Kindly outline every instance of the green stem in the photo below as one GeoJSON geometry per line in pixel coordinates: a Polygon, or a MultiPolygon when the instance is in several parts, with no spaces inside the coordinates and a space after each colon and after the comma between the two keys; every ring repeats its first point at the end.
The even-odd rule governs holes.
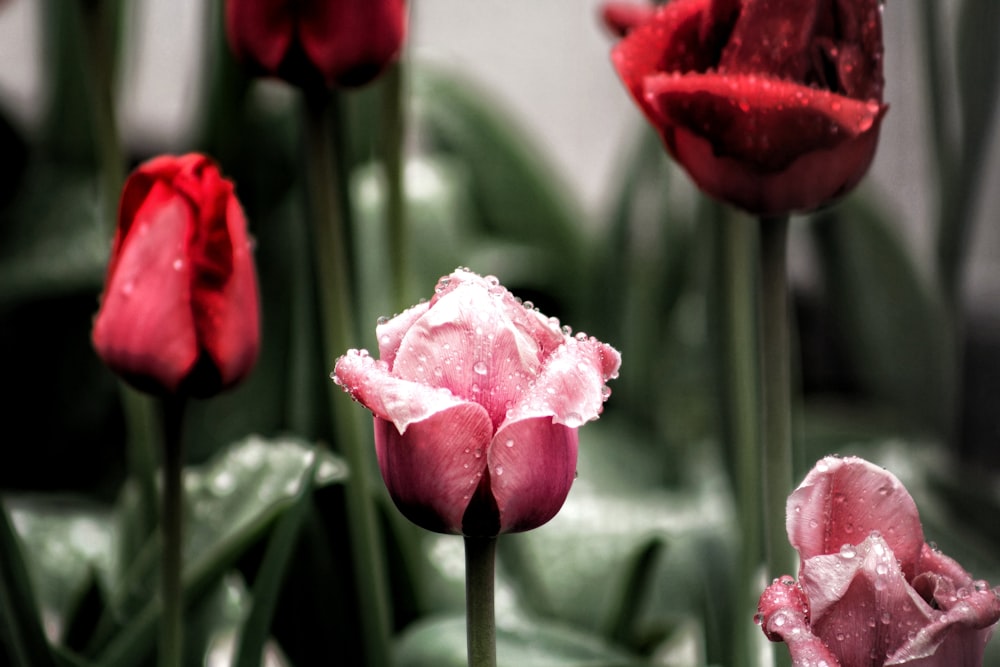
{"type": "MultiPolygon", "coordinates": [[[[325,356],[328,368],[332,368],[336,357],[350,347],[354,329],[346,243],[345,215],[349,212],[347,175],[334,157],[334,141],[342,138],[338,126],[341,118],[332,116],[337,110],[337,103],[331,105],[329,96],[307,95],[305,107],[307,176],[312,209],[313,238],[325,356]]],[[[363,639],[367,664],[377,667],[389,664],[390,610],[384,553],[370,483],[369,441],[361,420],[362,413],[346,400],[333,382],[329,382],[328,387],[332,427],[352,473],[345,490],[351,548],[355,568],[358,601],[363,627],[363,639]]]]}
{"type": "Polygon", "coordinates": [[[794,560],[785,531],[786,502],[792,486],[790,339],[789,299],[787,269],[787,252],[788,216],[762,219],[760,223],[761,293],[761,360],[763,415],[763,449],[762,468],[766,556],[769,573],[774,576],[794,572],[794,560]]]}
{"type": "Polygon", "coordinates": [[[494,595],[495,579],[495,562],[497,537],[468,537],[464,538],[465,548],[467,631],[468,667],[496,667],[496,633],[494,595]]]}
{"type": "Polygon", "coordinates": [[[392,298],[396,311],[401,312],[407,305],[406,283],[408,271],[407,250],[408,245],[405,203],[404,141],[405,133],[405,118],[403,104],[404,68],[401,63],[395,63],[383,76],[382,91],[383,95],[381,120],[383,161],[386,190],[386,220],[393,289],[392,298]]]}
{"type": "MultiPolygon", "coordinates": [[[[755,608],[759,591],[755,588],[757,574],[762,562],[762,483],[760,468],[762,459],[760,402],[759,391],[761,381],[756,355],[757,345],[755,286],[757,282],[756,259],[757,232],[743,217],[728,215],[725,207],[714,205],[719,229],[720,329],[724,375],[721,384],[728,425],[729,451],[735,466],[735,475],[738,517],[741,534],[741,545],[738,600],[740,610],[755,608]]],[[[736,634],[735,649],[732,657],[736,666],[752,664],[753,651],[750,633],[756,629],[738,615],[733,621],[736,634]]]]}
{"type": "Polygon", "coordinates": [[[162,543],[163,547],[161,580],[162,616],[159,667],[180,667],[183,663],[183,589],[181,581],[182,569],[183,522],[184,503],[183,498],[183,472],[184,454],[182,433],[184,398],[169,397],[164,400],[163,498],[162,507],[162,543]]]}

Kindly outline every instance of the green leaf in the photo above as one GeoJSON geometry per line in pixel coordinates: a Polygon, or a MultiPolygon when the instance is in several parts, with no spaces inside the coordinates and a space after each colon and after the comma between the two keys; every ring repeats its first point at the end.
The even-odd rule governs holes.
{"type": "MultiPolygon", "coordinates": [[[[191,605],[204,598],[247,550],[261,538],[294,502],[310,474],[318,487],[346,480],[347,467],[339,458],[293,439],[269,440],[254,436],[233,445],[204,466],[186,471],[185,480],[189,510],[185,541],[185,563],[183,578],[186,605],[191,605]]],[[[116,632],[105,623],[103,636],[96,637],[90,648],[99,655],[98,664],[107,667],[130,667],[153,650],[161,608],[152,591],[147,589],[147,602],[127,615],[128,623],[116,632]]],[[[128,591],[155,584],[156,558],[148,558],[127,570],[114,592],[123,598],[128,591]]],[[[149,552],[156,554],[156,540],[149,544],[149,552]]],[[[116,608],[120,610],[124,604],[120,597],[116,608]]]]}
{"type": "Polygon", "coordinates": [[[234,667],[254,667],[259,665],[278,600],[280,589],[306,515],[311,507],[311,496],[318,465],[318,459],[306,474],[302,486],[294,503],[280,520],[271,535],[264,557],[253,584],[251,612],[242,625],[238,649],[233,663],[234,667]]]}
{"type": "Polygon", "coordinates": [[[848,350],[854,370],[871,393],[896,411],[905,424],[943,434],[951,428],[955,379],[954,355],[946,311],[939,294],[927,284],[884,217],[875,209],[855,198],[816,217],[812,227],[834,322],[838,328],[834,333],[848,350]]]}
{"type": "Polygon", "coordinates": [[[0,636],[4,641],[0,643],[0,648],[7,648],[10,652],[6,659],[12,664],[22,667],[54,667],[56,663],[42,625],[42,617],[32,589],[32,581],[24,561],[18,539],[4,504],[0,500],[0,636]]]}
{"type": "MultiPolygon", "coordinates": [[[[994,121],[1000,84],[1000,41],[996,38],[1000,31],[1000,4],[993,0],[965,0],[961,7],[957,29],[957,72],[963,124],[963,167],[969,170],[978,169],[986,149],[991,145],[988,140],[990,128],[994,121]]],[[[974,181],[978,174],[966,172],[963,180],[974,181]]],[[[965,191],[969,192],[970,185],[964,185],[965,191]]]]}
{"type": "MultiPolygon", "coordinates": [[[[533,667],[625,667],[644,664],[640,659],[602,641],[591,634],[548,623],[522,621],[514,625],[497,627],[497,651],[498,665],[514,667],[529,665],[533,667]]],[[[464,617],[446,617],[419,622],[406,631],[396,646],[396,667],[463,667],[467,666],[466,649],[466,630],[464,617]]]]}

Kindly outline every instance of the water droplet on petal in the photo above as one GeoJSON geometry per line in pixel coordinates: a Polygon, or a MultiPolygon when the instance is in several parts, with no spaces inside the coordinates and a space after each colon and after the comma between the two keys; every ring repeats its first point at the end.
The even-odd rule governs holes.
{"type": "Polygon", "coordinates": [[[486,375],[488,371],[488,368],[485,362],[479,361],[474,364],[473,368],[474,372],[480,375],[486,375]]]}
{"type": "Polygon", "coordinates": [[[180,258],[176,258],[172,264],[172,268],[176,271],[180,271],[184,266],[184,261],[180,258]]]}
{"type": "Polygon", "coordinates": [[[848,544],[844,544],[840,549],[840,556],[846,560],[853,559],[856,555],[856,551],[853,545],[848,544]]]}

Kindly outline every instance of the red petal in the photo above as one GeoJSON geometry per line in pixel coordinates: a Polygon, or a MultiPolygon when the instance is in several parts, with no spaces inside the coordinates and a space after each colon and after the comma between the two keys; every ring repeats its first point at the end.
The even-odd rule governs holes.
{"type": "Polygon", "coordinates": [[[827,457],[820,461],[788,499],[786,524],[790,542],[798,551],[803,562],[820,555],[839,553],[842,545],[857,545],[874,531],[878,531],[902,566],[908,578],[913,578],[924,542],[916,505],[897,477],[877,466],[857,457],[827,457]]]}
{"type": "Polygon", "coordinates": [[[731,73],[752,73],[803,82],[806,71],[811,67],[810,44],[814,36],[821,3],[814,0],[744,0],[742,8],[719,62],[719,70],[731,73]]]}
{"type": "Polygon", "coordinates": [[[656,11],[652,4],[638,4],[631,2],[606,2],[600,8],[602,23],[615,35],[619,37],[624,37],[641,24],[651,19],[656,11]]]}
{"type": "Polygon", "coordinates": [[[286,0],[226,0],[226,32],[231,49],[239,60],[252,62],[271,74],[276,73],[287,55],[294,33],[294,20],[293,13],[296,3],[291,3],[286,0]]]}
{"type": "MultiPolygon", "coordinates": [[[[157,182],[147,190],[143,187],[144,202],[139,206],[130,200],[127,210],[132,215],[120,225],[100,310],[95,322],[92,338],[99,355],[113,370],[145,390],[174,392],[195,364],[200,352],[191,307],[190,280],[191,267],[185,260],[187,233],[193,223],[191,210],[185,199],[176,195],[168,185],[157,182]]],[[[132,194],[126,185],[126,195],[132,194]]]]}
{"type": "Polygon", "coordinates": [[[549,521],[562,506],[575,478],[578,448],[577,429],[556,424],[549,418],[536,418],[507,424],[498,431],[491,444],[488,455],[491,487],[500,515],[500,533],[515,532],[533,529],[549,521]]]}
{"type": "Polygon", "coordinates": [[[461,534],[463,517],[486,467],[486,454],[493,428],[484,412],[478,405],[464,403],[435,412],[422,421],[412,422],[403,434],[391,422],[375,418],[376,451],[382,476],[393,500],[406,517],[423,528],[439,532],[461,534]]]}
{"type": "Polygon", "coordinates": [[[308,0],[302,3],[302,13],[299,25],[299,35],[302,46],[310,61],[323,73],[328,85],[349,86],[361,85],[376,77],[385,66],[394,60],[401,49],[406,32],[407,16],[404,0],[341,0],[334,2],[319,0],[308,0]]]}

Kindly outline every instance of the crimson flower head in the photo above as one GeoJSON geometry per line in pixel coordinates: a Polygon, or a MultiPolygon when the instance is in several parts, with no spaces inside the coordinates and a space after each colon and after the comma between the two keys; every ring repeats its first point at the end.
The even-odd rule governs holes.
{"type": "Polygon", "coordinates": [[[406,34],[407,16],[405,0],[226,0],[225,22],[229,44],[237,58],[263,73],[279,77],[299,86],[350,87],[364,85],[375,78],[398,57],[406,34]]]}
{"type": "Polygon", "coordinates": [[[909,667],[981,667],[985,646],[1000,616],[1000,587],[991,589],[987,582],[973,579],[959,564],[925,542],[914,500],[895,476],[862,459],[829,457],[820,460],[787,502],[787,532],[801,559],[798,583],[788,575],[777,580],[761,594],[757,619],[771,641],[786,641],[795,667],[880,667],[900,664],[909,667]]]}
{"type": "Polygon", "coordinates": [[[156,394],[210,396],[241,381],[252,369],[259,347],[258,289],[245,217],[231,185],[207,157],[195,153],[180,157],[162,156],[142,164],[126,181],[121,198],[119,216],[100,309],[93,324],[92,341],[100,357],[113,370],[137,388],[156,394]]]}
{"type": "Polygon", "coordinates": [[[439,280],[433,298],[377,325],[380,360],[375,360],[365,351],[351,350],[337,361],[334,380],[374,414],[376,450],[382,476],[393,500],[405,516],[422,527],[438,532],[482,536],[529,530],[548,522],[561,507],[575,478],[579,426],[597,418],[610,391],[604,383],[617,376],[621,357],[615,349],[583,334],[571,335],[569,329],[515,298],[493,277],[481,277],[462,268],[439,280]]]}
{"type": "Polygon", "coordinates": [[[669,152],[705,193],[761,216],[812,210],[850,191],[866,172],[875,154],[881,120],[886,110],[883,100],[881,0],[674,0],[654,10],[613,2],[604,7],[604,18],[614,32],[627,35],[613,48],[612,59],[621,79],[649,121],[656,128],[669,152]]]}

